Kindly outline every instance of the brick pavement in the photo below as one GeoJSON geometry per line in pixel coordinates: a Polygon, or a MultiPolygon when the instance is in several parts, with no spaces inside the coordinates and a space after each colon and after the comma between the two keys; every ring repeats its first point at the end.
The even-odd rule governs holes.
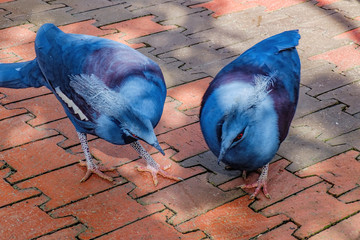
{"type": "MultiPolygon", "coordinates": [[[[37,29],[45,22],[53,22],[66,32],[88,34],[111,39],[131,46],[157,62],[163,70],[168,89],[164,112],[161,121],[155,130],[166,157],[147,147],[161,165],[173,164],[169,171],[185,179],[179,182],[160,178],[158,186],[154,187],[149,176],[135,171],[135,166],[144,161],[128,146],[115,146],[90,135],[90,149],[97,160],[108,166],[116,166],[118,170],[109,174],[117,180],[112,184],[94,175],[84,183],[79,182],[86,171],[76,163],[83,158],[75,131],[55,98],[46,88],[17,90],[0,89],[0,228],[0,239],[227,239],[307,239],[360,240],[360,159],[359,155],[360,109],[358,98],[360,91],[360,2],[356,0],[258,0],[254,1],[238,0],[155,0],[151,1],[131,0],[0,0],[0,62],[8,63],[28,60],[34,57],[34,41],[37,29]],[[239,171],[228,171],[216,164],[216,158],[208,149],[201,135],[198,116],[201,97],[209,83],[220,69],[245,50],[266,37],[291,29],[299,29],[302,36],[298,49],[302,63],[302,74],[299,106],[289,134],[270,167],[269,180],[270,201],[261,194],[252,202],[247,195],[254,190],[243,191],[237,187],[244,182],[239,171]]],[[[253,181],[259,173],[253,172],[246,181],[253,181]]]]}

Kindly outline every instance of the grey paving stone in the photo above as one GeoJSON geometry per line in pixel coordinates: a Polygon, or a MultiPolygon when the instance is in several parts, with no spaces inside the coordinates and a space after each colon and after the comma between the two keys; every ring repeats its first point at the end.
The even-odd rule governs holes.
{"type": "Polygon", "coordinates": [[[342,14],[348,18],[352,19],[357,17],[360,16],[359,7],[359,1],[357,0],[341,0],[343,1],[338,1],[333,3],[329,5],[324,6],[321,8],[328,9],[333,9],[340,12],[342,14]]]}
{"type": "MultiPolygon", "coordinates": [[[[72,8],[71,13],[76,13],[83,12],[91,10],[98,9],[109,6],[114,5],[119,3],[114,3],[113,1],[107,0],[75,0],[77,1],[69,0],[56,0],[49,3],[52,4],[63,4],[72,8]]],[[[126,0],[122,1],[125,2],[125,1],[126,0]]]]}
{"type": "Polygon", "coordinates": [[[337,155],[350,149],[351,147],[347,145],[332,146],[315,137],[312,128],[307,126],[303,126],[301,127],[291,127],[289,134],[285,140],[281,145],[278,154],[283,157],[292,162],[286,169],[292,172],[294,172],[306,167],[331,157],[337,155]]]}
{"type": "Polygon", "coordinates": [[[359,139],[360,133],[360,129],[358,129],[356,130],[351,132],[337,137],[328,141],[328,145],[329,144],[333,146],[344,145],[348,145],[357,150],[360,151],[360,143],[359,139]]]}
{"type": "Polygon", "coordinates": [[[357,121],[357,119],[342,110],[346,106],[342,104],[337,104],[337,105],[321,110],[306,116],[302,118],[295,119],[292,123],[292,127],[305,126],[309,126],[312,130],[312,136],[322,141],[327,141],[331,139],[354,130],[360,128],[360,121],[357,121]]]}

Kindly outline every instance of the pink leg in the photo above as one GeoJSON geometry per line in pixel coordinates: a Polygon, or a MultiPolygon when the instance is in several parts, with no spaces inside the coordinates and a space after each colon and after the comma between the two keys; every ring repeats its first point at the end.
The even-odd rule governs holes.
{"type": "MultiPolygon", "coordinates": [[[[90,153],[88,144],[86,134],[78,132],[77,133],[86,159],[86,161],[87,171],[85,175],[81,180],[81,182],[83,182],[87,180],[91,175],[93,173],[97,174],[100,177],[109,181],[113,181],[113,178],[103,173],[102,171],[113,171],[117,168],[109,168],[95,164],[90,153]]],[[[80,161],[80,165],[82,166],[86,165],[81,162],[80,161]]]]}
{"type": "Polygon", "coordinates": [[[252,184],[246,184],[239,186],[243,189],[253,188],[257,187],[256,188],[254,192],[250,197],[250,199],[254,199],[259,193],[262,187],[264,195],[268,198],[270,198],[270,194],[268,193],[267,186],[267,180],[268,170],[269,164],[266,164],[262,169],[261,173],[257,182],[252,184]]]}
{"type": "Polygon", "coordinates": [[[167,178],[178,181],[178,180],[182,180],[182,178],[171,175],[164,170],[167,170],[172,165],[169,165],[161,169],[160,166],[151,156],[141,145],[138,141],[136,141],[130,144],[136,151],[140,156],[146,160],[147,164],[147,166],[138,166],[136,167],[138,171],[140,171],[145,172],[143,171],[149,172],[152,176],[153,181],[155,186],[157,186],[158,182],[157,175],[158,174],[166,178],[167,178]]]}

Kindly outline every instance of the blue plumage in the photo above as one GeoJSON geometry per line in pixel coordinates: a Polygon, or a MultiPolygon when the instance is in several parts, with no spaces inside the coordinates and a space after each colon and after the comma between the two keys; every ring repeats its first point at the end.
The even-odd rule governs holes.
{"type": "MultiPolygon", "coordinates": [[[[131,144],[148,162],[157,171],[162,171],[136,140],[142,140],[156,148],[163,153],[153,130],[159,121],[161,117],[166,96],[166,87],[161,70],[157,64],[145,56],[129,47],[118,42],[91,36],[75,34],[66,34],[52,24],[45,24],[38,31],[35,42],[36,59],[28,62],[9,64],[0,64],[0,87],[21,88],[46,86],[52,91],[63,106],[66,113],[79,134],[85,155],[88,147],[85,134],[89,133],[100,137],[114,144],[131,144]]],[[[97,168],[92,162],[90,154],[87,155],[88,168],[97,168]]],[[[111,180],[97,170],[90,170],[96,172],[103,177],[111,180]]]]}
{"type": "Polygon", "coordinates": [[[264,170],[256,191],[254,197],[263,185],[266,193],[266,177],[268,164],[276,153],[281,143],[287,135],[291,121],[294,115],[298,100],[300,77],[300,60],[296,49],[300,36],[297,30],[284,32],[266,39],[253,46],[221,70],[211,83],[204,95],[200,112],[200,124],[205,139],[211,151],[217,156],[218,160],[233,168],[242,170],[249,171],[265,166],[264,170]]]}

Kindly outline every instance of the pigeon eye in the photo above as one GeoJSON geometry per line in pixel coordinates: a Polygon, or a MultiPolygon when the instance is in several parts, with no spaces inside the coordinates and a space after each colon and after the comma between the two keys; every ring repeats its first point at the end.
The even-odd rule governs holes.
{"type": "Polygon", "coordinates": [[[243,135],[243,133],[240,133],[240,135],[239,133],[235,139],[238,140],[242,139],[243,135]]]}
{"type": "Polygon", "coordinates": [[[133,136],[131,137],[138,138],[135,134],[130,134],[133,136]]]}

